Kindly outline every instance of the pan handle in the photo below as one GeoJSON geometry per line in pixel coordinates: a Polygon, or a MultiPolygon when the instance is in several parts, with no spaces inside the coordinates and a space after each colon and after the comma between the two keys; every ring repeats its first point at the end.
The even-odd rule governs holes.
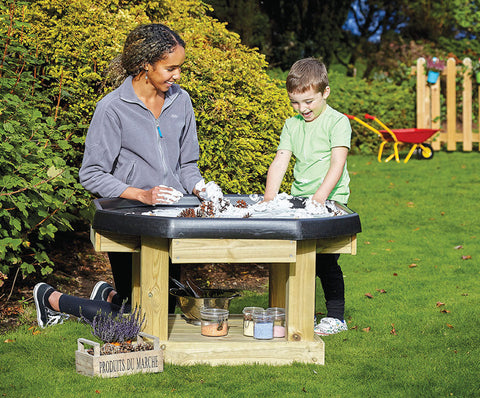
{"type": "Polygon", "coordinates": [[[363,116],[367,119],[373,120],[377,117],[367,114],[367,113],[363,116]]]}

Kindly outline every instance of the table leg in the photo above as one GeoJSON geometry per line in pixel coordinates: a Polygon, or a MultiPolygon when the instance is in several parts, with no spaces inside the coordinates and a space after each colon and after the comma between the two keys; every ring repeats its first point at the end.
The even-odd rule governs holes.
{"type": "Polygon", "coordinates": [[[269,307],[278,307],[285,308],[286,298],[286,284],[288,279],[289,273],[289,263],[276,263],[270,265],[269,276],[269,307]]]}
{"type": "Polygon", "coordinates": [[[168,316],[169,276],[169,266],[168,239],[164,239],[155,237],[142,236],[141,253],[140,292],[142,307],[142,311],[146,316],[146,322],[144,332],[159,337],[160,340],[168,340],[168,316]]]}
{"type": "Polygon", "coordinates": [[[296,263],[291,263],[289,269],[289,276],[287,284],[286,311],[287,335],[288,341],[314,341],[314,330],[315,292],[315,272],[316,240],[306,240],[304,241],[297,241],[297,246],[296,263]]]}

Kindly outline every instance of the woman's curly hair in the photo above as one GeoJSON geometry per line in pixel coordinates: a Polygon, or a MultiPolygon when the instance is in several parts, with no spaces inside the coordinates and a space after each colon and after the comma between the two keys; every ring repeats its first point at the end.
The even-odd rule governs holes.
{"type": "Polygon", "coordinates": [[[173,52],[177,46],[185,47],[185,43],[181,37],[175,32],[163,24],[149,24],[138,26],[129,33],[124,44],[123,53],[115,58],[111,63],[107,69],[107,82],[117,87],[122,83],[124,79],[130,75],[135,76],[141,72],[147,64],[153,65],[158,61],[165,58],[167,54],[173,52]]]}

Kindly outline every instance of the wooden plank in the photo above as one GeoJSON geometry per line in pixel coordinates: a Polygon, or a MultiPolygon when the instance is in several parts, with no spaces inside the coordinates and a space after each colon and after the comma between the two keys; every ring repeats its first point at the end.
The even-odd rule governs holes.
{"type": "Polygon", "coordinates": [[[140,288],[140,298],[142,306],[142,312],[144,312],[146,317],[146,323],[144,329],[146,333],[159,337],[160,341],[168,339],[168,320],[169,276],[169,267],[168,240],[155,237],[142,236],[141,257],[140,288]]]}
{"type": "Polygon", "coordinates": [[[314,324],[315,298],[315,272],[316,240],[297,241],[297,262],[290,264],[289,276],[287,284],[286,311],[286,320],[288,341],[314,341],[314,324]]]}
{"type": "Polygon", "coordinates": [[[94,247],[97,252],[138,252],[140,247],[140,237],[133,235],[127,235],[106,231],[95,230],[90,227],[90,239],[94,247]]]}
{"type": "MultiPolygon", "coordinates": [[[[431,125],[427,125],[426,128],[439,129],[441,128],[441,116],[440,118],[441,110],[440,82],[442,79],[438,79],[436,83],[431,87],[431,125]]],[[[433,150],[441,150],[441,143],[437,133],[436,135],[428,140],[431,142],[433,150]]]]}
{"type": "Polygon", "coordinates": [[[342,236],[330,238],[324,238],[316,240],[316,253],[324,253],[352,254],[356,254],[356,235],[352,236],[342,236]]]}
{"type": "Polygon", "coordinates": [[[240,263],[261,262],[270,263],[295,262],[296,242],[291,240],[230,239],[172,239],[170,247],[170,255],[173,263],[240,263]]]}
{"type": "Polygon", "coordinates": [[[465,58],[462,63],[466,66],[463,76],[463,109],[462,113],[463,135],[463,151],[472,151],[473,148],[472,143],[472,80],[472,62],[470,58],[465,58]]]}
{"type": "Polygon", "coordinates": [[[199,326],[188,324],[178,316],[169,316],[169,327],[171,331],[168,341],[161,341],[160,345],[163,350],[164,362],[177,365],[194,365],[198,364],[219,365],[265,364],[272,365],[289,365],[296,362],[324,365],[324,343],[317,335],[312,342],[290,342],[283,338],[277,338],[270,340],[257,340],[251,337],[243,336],[242,316],[232,315],[228,319],[229,327],[228,335],[224,337],[206,337],[201,335],[199,326]]]}
{"type": "Polygon", "coordinates": [[[449,58],[447,61],[446,71],[447,70],[446,98],[447,114],[446,118],[447,122],[447,151],[456,151],[456,142],[455,138],[456,128],[456,64],[454,58],[449,58]]]}
{"type": "Polygon", "coordinates": [[[289,267],[290,267],[288,263],[278,263],[270,265],[269,280],[269,307],[276,307],[285,308],[286,298],[286,285],[288,280],[289,272],[289,267]]]}
{"type": "Polygon", "coordinates": [[[416,100],[417,122],[417,128],[426,128],[427,126],[426,120],[427,116],[427,110],[425,106],[426,90],[427,87],[425,71],[425,62],[426,62],[424,58],[419,58],[417,61],[416,80],[417,88],[416,92],[417,96],[416,100]]]}

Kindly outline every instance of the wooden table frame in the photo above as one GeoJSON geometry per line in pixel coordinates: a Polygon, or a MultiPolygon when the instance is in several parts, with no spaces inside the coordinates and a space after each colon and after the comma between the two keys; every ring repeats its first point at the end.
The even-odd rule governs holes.
{"type": "Polygon", "coordinates": [[[140,305],[146,316],[145,332],[159,337],[164,351],[165,361],[180,364],[207,363],[212,364],[232,364],[255,363],[283,364],[296,362],[324,364],[324,342],[314,334],[315,290],[315,253],[343,253],[356,254],[356,235],[297,241],[289,240],[235,239],[174,239],[120,234],[92,229],[91,239],[96,251],[133,252],[133,305],[140,305]],[[266,342],[231,334],[223,338],[203,337],[196,328],[190,341],[176,342],[175,331],[185,322],[178,316],[168,314],[169,282],[169,259],[175,264],[190,263],[270,263],[269,290],[269,305],[286,308],[286,338],[266,342]],[[250,354],[245,354],[245,347],[249,347],[250,354]],[[258,344],[253,347],[246,344],[258,344]]]}

